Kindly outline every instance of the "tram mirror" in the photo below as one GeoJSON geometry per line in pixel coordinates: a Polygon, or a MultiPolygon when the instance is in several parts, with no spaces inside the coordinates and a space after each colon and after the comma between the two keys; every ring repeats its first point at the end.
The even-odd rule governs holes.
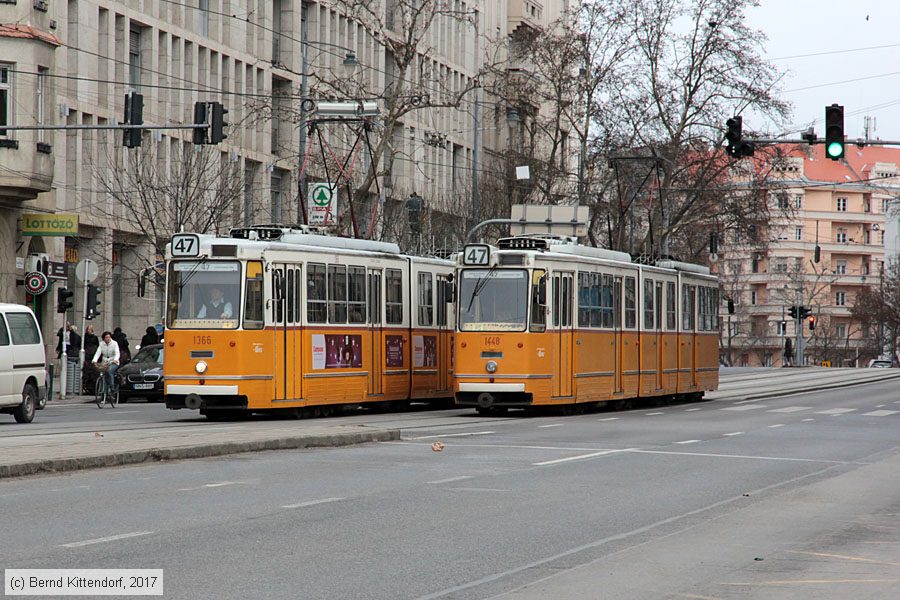
{"type": "Polygon", "coordinates": [[[448,276],[448,280],[443,282],[444,286],[444,297],[445,301],[449,304],[454,302],[455,292],[455,288],[454,284],[450,281],[448,276]]]}
{"type": "Polygon", "coordinates": [[[446,278],[448,282],[452,283],[455,279],[455,277],[453,273],[449,273],[446,278]]]}

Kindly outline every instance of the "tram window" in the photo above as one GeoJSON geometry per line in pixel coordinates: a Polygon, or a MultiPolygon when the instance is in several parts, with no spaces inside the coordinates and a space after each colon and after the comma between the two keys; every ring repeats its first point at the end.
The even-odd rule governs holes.
{"type": "Polygon", "coordinates": [[[436,325],[439,327],[447,327],[448,297],[450,295],[449,284],[445,276],[438,276],[436,288],[436,325]]]}
{"type": "Polygon", "coordinates": [[[349,323],[360,324],[366,322],[366,270],[362,267],[350,267],[349,272],[349,323]]]}
{"type": "Polygon", "coordinates": [[[246,266],[245,295],[245,303],[243,321],[243,326],[245,330],[261,329],[264,327],[263,278],[263,272],[262,263],[258,261],[249,261],[246,266]]]}
{"type": "Polygon", "coordinates": [[[709,293],[709,289],[701,285],[698,289],[699,301],[698,305],[699,319],[699,331],[706,331],[710,329],[709,324],[708,303],[709,293]]]}
{"type": "Polygon", "coordinates": [[[643,291],[644,321],[643,326],[646,331],[654,328],[655,314],[654,295],[654,280],[646,279],[644,280],[643,291]]]}
{"type": "Polygon", "coordinates": [[[693,331],[695,324],[695,318],[694,314],[695,308],[695,298],[696,290],[695,286],[683,284],[682,291],[682,329],[685,331],[693,331]]]}
{"type": "Polygon", "coordinates": [[[291,267],[287,269],[286,294],[286,302],[287,316],[286,321],[292,324],[295,320],[295,294],[294,275],[294,271],[291,267]]]}
{"type": "Polygon", "coordinates": [[[283,269],[279,268],[272,271],[272,285],[273,293],[272,314],[274,322],[279,323],[283,322],[284,312],[285,284],[283,269]]]}
{"type": "Polygon", "coordinates": [[[634,277],[625,277],[625,328],[635,328],[637,324],[636,303],[636,281],[634,277]]]}
{"type": "Polygon", "coordinates": [[[328,322],[331,324],[343,324],[347,323],[347,267],[343,265],[328,265],[328,322]]]}
{"type": "Polygon", "coordinates": [[[578,327],[590,327],[590,277],[588,273],[578,273],[578,304],[579,308],[578,317],[578,327]]]}
{"type": "Polygon", "coordinates": [[[591,311],[590,326],[594,328],[598,328],[602,326],[602,312],[601,303],[602,281],[602,275],[598,273],[592,273],[590,277],[591,281],[590,291],[591,305],[591,311]]]}
{"type": "Polygon", "coordinates": [[[294,294],[294,306],[295,322],[300,322],[302,313],[301,285],[302,277],[301,279],[302,269],[298,267],[295,269],[294,286],[295,289],[294,294]]]}
{"type": "Polygon", "coordinates": [[[719,327],[719,292],[717,288],[710,288],[711,297],[710,301],[711,305],[711,311],[712,317],[711,330],[718,331],[719,327]]]}
{"type": "Polygon", "coordinates": [[[667,330],[671,331],[675,331],[677,326],[676,313],[676,284],[673,282],[666,282],[666,322],[667,330]]]}
{"type": "Polygon", "coordinates": [[[403,320],[402,274],[402,271],[397,269],[386,269],[386,322],[389,324],[400,324],[403,320]]]}
{"type": "Polygon", "coordinates": [[[429,326],[433,324],[433,278],[431,273],[419,273],[418,278],[418,314],[420,326],[429,326]]]}
{"type": "Polygon", "coordinates": [[[613,328],[618,322],[619,318],[615,313],[615,308],[617,304],[614,297],[613,278],[611,275],[602,275],[601,286],[601,326],[604,328],[613,328]]]}
{"type": "Polygon", "coordinates": [[[560,278],[558,274],[553,277],[552,290],[552,326],[556,327],[560,325],[560,305],[561,301],[560,294],[560,278]]]}
{"type": "Polygon", "coordinates": [[[563,327],[571,327],[573,323],[572,312],[573,284],[571,277],[564,277],[562,285],[562,307],[561,314],[563,327]]]}
{"type": "Polygon", "coordinates": [[[663,295],[663,286],[662,282],[655,282],[655,329],[658,331],[662,331],[663,295]]]}
{"type": "Polygon", "coordinates": [[[546,271],[542,270],[535,270],[532,275],[532,279],[533,283],[532,288],[531,315],[531,331],[536,332],[544,332],[546,329],[546,271]]]}
{"type": "Polygon", "coordinates": [[[326,268],[324,264],[318,264],[310,263],[307,268],[307,320],[311,323],[325,323],[327,314],[326,305],[326,268]]]}

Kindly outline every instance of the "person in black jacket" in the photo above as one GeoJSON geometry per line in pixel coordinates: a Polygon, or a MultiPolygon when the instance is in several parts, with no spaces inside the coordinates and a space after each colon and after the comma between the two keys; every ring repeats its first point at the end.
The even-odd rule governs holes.
{"type": "MultiPolygon", "coordinates": [[[[66,325],[65,330],[69,332],[69,340],[66,347],[67,356],[70,360],[77,359],[81,346],[81,337],[77,334],[77,330],[72,324],[67,322],[66,325]]],[[[62,350],[62,345],[64,337],[64,329],[60,328],[57,333],[58,341],[56,348],[57,358],[61,358],[62,350]]]]}
{"type": "Polygon", "coordinates": [[[156,327],[148,326],[145,334],[142,338],[140,342],[140,347],[143,348],[147,346],[159,343],[159,337],[155,328],[156,327]]]}
{"type": "Polygon", "coordinates": [[[82,368],[82,383],[83,393],[89,395],[95,394],[96,387],[96,382],[99,377],[99,373],[94,365],[89,359],[94,356],[99,345],[99,338],[95,335],[94,330],[92,325],[87,325],[84,336],[85,361],[82,368]]]}
{"type": "Polygon", "coordinates": [[[129,347],[127,337],[120,327],[116,327],[112,334],[112,339],[116,341],[119,347],[120,353],[120,364],[123,365],[130,361],[131,356],[129,347]]]}

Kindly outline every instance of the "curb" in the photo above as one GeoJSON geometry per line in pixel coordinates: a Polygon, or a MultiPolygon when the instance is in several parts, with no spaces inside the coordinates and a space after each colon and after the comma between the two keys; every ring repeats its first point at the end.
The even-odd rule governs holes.
{"type": "Polygon", "coordinates": [[[803,394],[826,390],[857,386],[866,385],[888,381],[900,378],[900,372],[899,374],[864,381],[844,382],[836,382],[829,384],[821,384],[811,388],[790,388],[765,392],[722,398],[715,398],[711,401],[754,400],[783,396],[803,394]]]}
{"type": "Polygon", "coordinates": [[[320,434],[277,438],[243,442],[225,442],[169,448],[154,448],[82,457],[47,459],[0,466],[0,479],[47,473],[55,473],[162,461],[201,458],[262,451],[347,446],[372,442],[393,441],[400,439],[400,429],[330,434],[320,434]]]}

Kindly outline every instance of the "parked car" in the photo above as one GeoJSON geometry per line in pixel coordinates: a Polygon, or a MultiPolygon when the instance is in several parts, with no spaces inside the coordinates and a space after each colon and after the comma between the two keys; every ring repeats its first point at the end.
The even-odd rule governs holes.
{"type": "Polygon", "coordinates": [[[119,368],[117,372],[119,383],[119,401],[123,403],[135,397],[143,397],[150,401],[162,401],[164,396],[163,368],[164,348],[163,344],[154,344],[143,347],[134,355],[129,363],[119,368]]]}
{"type": "Polygon", "coordinates": [[[46,397],[46,355],[43,340],[33,312],[26,306],[14,304],[0,304],[0,413],[12,414],[18,423],[30,423],[33,419],[36,410],[46,397]]]}
{"type": "Polygon", "coordinates": [[[884,359],[881,358],[877,359],[871,359],[867,367],[872,368],[892,368],[892,363],[890,359],[884,359]]]}

